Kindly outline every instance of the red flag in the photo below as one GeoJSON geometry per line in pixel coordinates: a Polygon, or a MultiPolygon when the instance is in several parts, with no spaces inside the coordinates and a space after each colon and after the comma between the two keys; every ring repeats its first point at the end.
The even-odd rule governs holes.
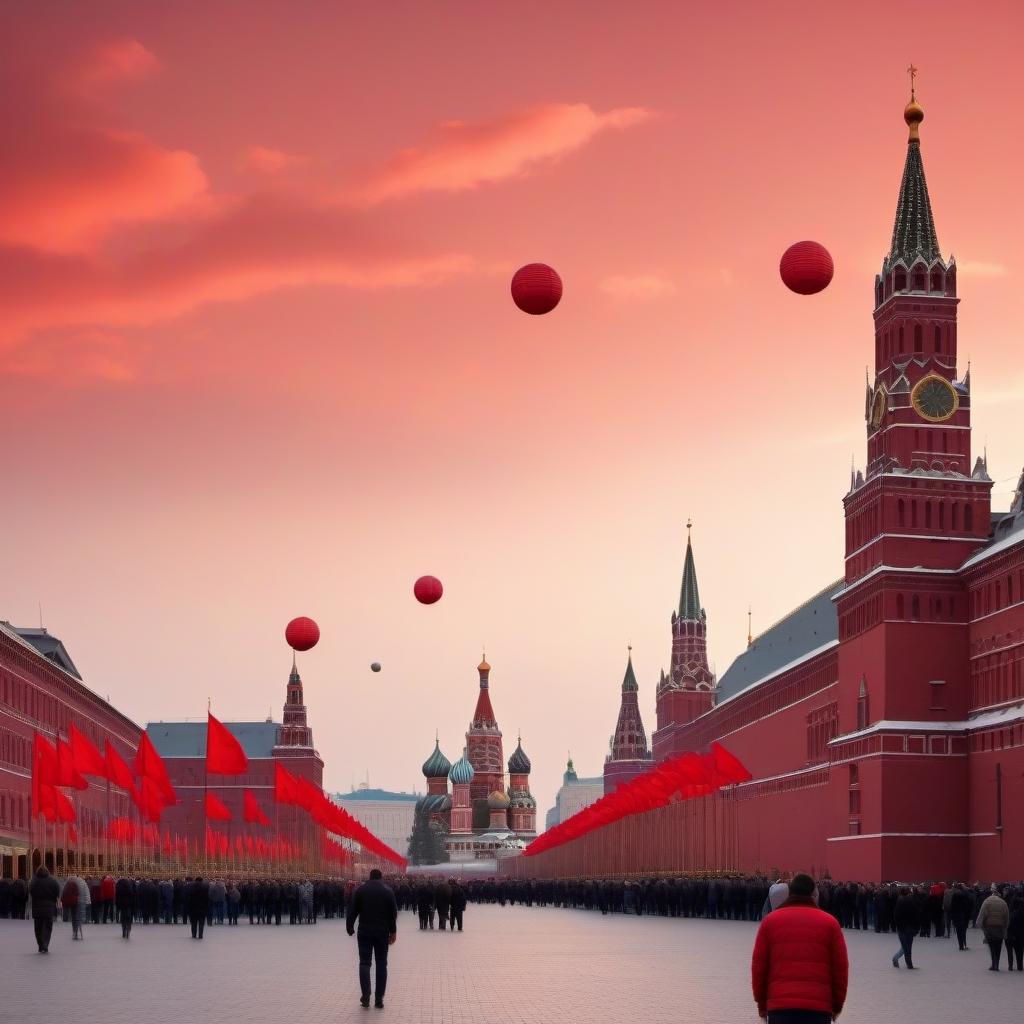
{"type": "Polygon", "coordinates": [[[33,739],[33,758],[31,804],[32,815],[41,814],[49,820],[55,820],[56,811],[52,795],[53,787],[59,779],[60,769],[56,749],[41,733],[35,731],[33,739]]]}
{"type": "Polygon", "coordinates": [[[73,805],[66,795],[58,789],[54,787],[53,792],[56,811],[56,821],[66,823],[74,823],[76,820],[76,813],[73,805]]]}
{"type": "Polygon", "coordinates": [[[178,803],[176,793],[172,785],[163,760],[151,742],[147,734],[143,731],[134,764],[135,773],[141,777],[150,779],[156,786],[162,795],[167,806],[178,803]]]}
{"type": "Polygon", "coordinates": [[[71,722],[69,729],[69,740],[76,767],[80,773],[106,778],[106,763],[96,746],[71,722]]]}
{"type": "Polygon", "coordinates": [[[77,829],[74,825],[70,825],[68,829],[68,840],[70,844],[78,845],[79,837],[77,829]]]}
{"type": "Polygon", "coordinates": [[[88,788],[88,784],[77,769],[73,752],[69,744],[64,741],[58,735],[57,742],[57,751],[59,766],[59,774],[58,785],[81,790],[88,788]]]}
{"type": "Polygon", "coordinates": [[[227,855],[229,851],[229,841],[227,835],[221,832],[218,836],[217,854],[222,855],[227,855]]]}
{"type": "Polygon", "coordinates": [[[305,777],[295,778],[296,788],[296,803],[306,811],[311,813],[320,806],[320,801],[322,797],[322,792],[317,786],[305,777]]]}
{"type": "Polygon", "coordinates": [[[113,784],[130,791],[134,789],[134,780],[130,768],[112,744],[109,739],[105,739],[105,777],[113,784]]]}
{"type": "Polygon", "coordinates": [[[254,837],[248,834],[245,838],[245,848],[247,855],[252,856],[255,852],[255,846],[254,837]]]}
{"type": "Polygon", "coordinates": [[[298,783],[295,777],[279,762],[275,762],[274,800],[279,803],[288,804],[294,804],[298,802],[298,783]]]}
{"type": "Polygon", "coordinates": [[[137,790],[132,789],[132,797],[140,811],[147,821],[153,823],[159,822],[165,805],[163,795],[157,785],[149,776],[142,778],[140,785],[137,790]]]}
{"type": "Polygon", "coordinates": [[[211,792],[207,792],[205,799],[205,815],[208,820],[225,821],[230,821],[232,818],[231,812],[221,799],[211,792]]]}
{"type": "Polygon", "coordinates": [[[251,790],[247,789],[244,792],[244,810],[243,817],[246,822],[262,825],[269,826],[271,823],[261,808],[254,794],[251,790]]]}
{"type": "Polygon", "coordinates": [[[248,767],[248,760],[237,738],[215,717],[208,713],[208,724],[206,758],[207,773],[236,775],[246,771],[248,767]]]}

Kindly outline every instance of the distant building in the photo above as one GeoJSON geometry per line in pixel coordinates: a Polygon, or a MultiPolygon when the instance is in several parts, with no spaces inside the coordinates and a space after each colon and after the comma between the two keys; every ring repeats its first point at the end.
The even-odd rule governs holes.
{"type": "Polygon", "coordinates": [[[337,793],[333,795],[333,800],[392,849],[404,854],[412,831],[417,794],[387,791],[382,789],[362,786],[348,793],[337,793]]]}
{"type": "Polygon", "coordinates": [[[652,767],[653,762],[638,704],[638,686],[631,660],[631,653],[628,659],[621,689],[620,710],[603,771],[603,792],[608,793],[652,767]]]}
{"type": "Polygon", "coordinates": [[[563,774],[563,783],[556,794],[555,805],[546,813],[545,826],[549,829],[571,817],[584,808],[594,803],[604,795],[605,780],[603,776],[581,778],[577,776],[571,756],[568,760],[566,770],[563,774]]]}

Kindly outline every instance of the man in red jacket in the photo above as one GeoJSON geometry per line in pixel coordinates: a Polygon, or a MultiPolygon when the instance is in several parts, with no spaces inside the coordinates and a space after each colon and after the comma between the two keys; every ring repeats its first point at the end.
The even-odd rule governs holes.
{"type": "Polygon", "coordinates": [[[789,885],[789,898],[778,909],[762,920],[757,935],[752,956],[752,987],[759,1014],[771,1024],[830,1024],[842,1011],[847,993],[848,961],[845,941],[836,918],[818,909],[815,882],[808,874],[796,874],[789,885]]]}

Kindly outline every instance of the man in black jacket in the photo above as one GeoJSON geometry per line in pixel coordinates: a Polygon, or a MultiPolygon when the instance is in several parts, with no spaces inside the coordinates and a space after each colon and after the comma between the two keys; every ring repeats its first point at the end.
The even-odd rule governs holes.
{"type": "Polygon", "coordinates": [[[32,900],[32,916],[39,953],[47,953],[51,937],[54,918],[56,914],[56,904],[60,896],[60,886],[50,874],[46,867],[41,865],[38,869],[28,889],[32,900]]]}
{"type": "Polygon", "coordinates": [[[456,924],[459,932],[463,931],[463,916],[467,903],[466,893],[456,879],[452,879],[450,882],[452,892],[450,906],[450,927],[453,932],[456,928],[456,924]]]}
{"type": "Polygon", "coordinates": [[[394,893],[382,880],[382,873],[378,868],[370,871],[370,879],[354,891],[346,916],[346,927],[349,935],[357,934],[361,995],[360,1004],[368,1008],[370,1000],[370,968],[372,960],[376,960],[375,995],[375,1006],[382,1009],[387,982],[388,947],[397,940],[397,903],[394,893]],[[358,919],[358,933],[354,930],[358,919]]]}
{"type": "Polygon", "coordinates": [[[191,926],[192,938],[202,940],[204,929],[209,908],[209,885],[198,875],[188,888],[186,896],[186,905],[191,926]]]}
{"type": "Polygon", "coordinates": [[[134,880],[126,876],[118,879],[115,888],[115,903],[120,924],[122,928],[122,938],[129,940],[136,908],[136,886],[134,880]]]}
{"type": "Polygon", "coordinates": [[[914,938],[920,929],[922,917],[918,896],[905,887],[897,900],[893,914],[893,923],[902,945],[892,959],[893,966],[898,968],[900,959],[905,957],[907,969],[915,969],[912,960],[912,948],[914,938]]]}

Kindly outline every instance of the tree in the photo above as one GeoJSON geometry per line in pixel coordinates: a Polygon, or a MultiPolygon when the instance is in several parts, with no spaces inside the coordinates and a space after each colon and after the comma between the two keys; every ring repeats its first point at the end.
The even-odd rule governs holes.
{"type": "Polygon", "coordinates": [[[429,813],[417,810],[414,819],[413,831],[410,837],[407,858],[412,865],[434,864],[447,862],[448,856],[444,843],[444,828],[440,822],[431,822],[429,813]]]}

